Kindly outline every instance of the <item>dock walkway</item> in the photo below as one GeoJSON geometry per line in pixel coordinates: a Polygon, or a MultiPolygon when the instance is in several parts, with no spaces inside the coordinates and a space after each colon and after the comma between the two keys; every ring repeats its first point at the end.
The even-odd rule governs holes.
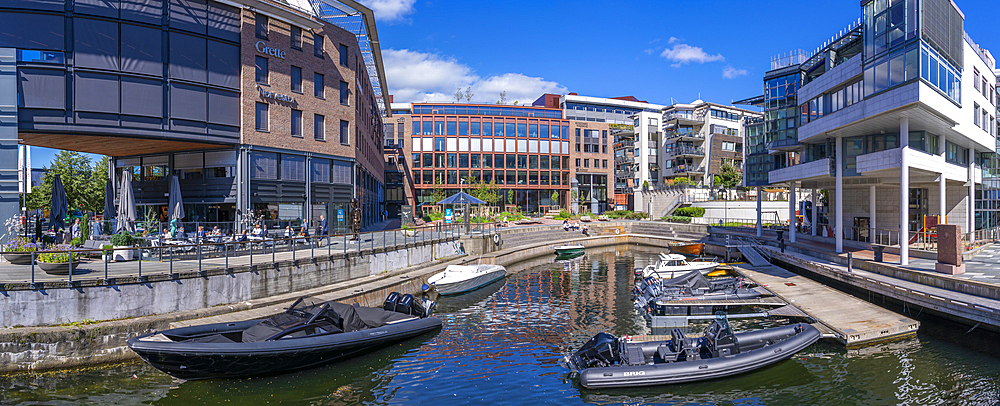
{"type": "Polygon", "coordinates": [[[850,348],[874,342],[896,339],[915,334],[919,326],[919,322],[892,312],[776,266],[771,265],[751,268],[737,267],[737,271],[746,277],[765,287],[784,301],[793,305],[837,334],[840,342],[850,348]]]}

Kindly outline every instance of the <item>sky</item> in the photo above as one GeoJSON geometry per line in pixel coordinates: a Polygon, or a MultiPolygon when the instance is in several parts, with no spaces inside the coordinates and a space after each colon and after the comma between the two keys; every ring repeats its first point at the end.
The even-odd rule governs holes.
{"type": "MultiPolygon", "coordinates": [[[[530,103],[543,93],[577,93],[584,96],[613,97],[629,95],[654,103],[690,102],[697,99],[725,104],[762,94],[762,75],[769,69],[771,57],[800,49],[810,54],[861,17],[859,0],[765,1],[672,0],[668,1],[553,1],[359,0],[374,10],[389,90],[396,102],[451,101],[456,90],[472,87],[473,101],[495,103],[505,90],[507,102],[530,103]]],[[[996,1],[954,0],[965,15],[965,28],[973,40],[1000,56],[1000,24],[994,23],[996,1]]],[[[32,167],[47,167],[57,151],[43,148],[32,148],[32,167]]]]}
{"type": "MultiPolygon", "coordinates": [[[[762,94],[762,75],[769,69],[771,57],[797,49],[805,50],[808,55],[861,17],[861,8],[858,0],[784,1],[527,1],[479,2],[440,0],[360,0],[374,9],[388,85],[395,102],[450,101],[457,89],[473,88],[473,101],[496,102],[501,91],[506,91],[508,101],[533,102],[540,94],[575,92],[584,96],[611,97],[630,95],[653,103],[690,102],[697,99],[725,104],[762,94]]],[[[965,15],[965,29],[979,45],[1000,51],[1000,24],[995,24],[995,1],[954,0],[965,15]]]]}

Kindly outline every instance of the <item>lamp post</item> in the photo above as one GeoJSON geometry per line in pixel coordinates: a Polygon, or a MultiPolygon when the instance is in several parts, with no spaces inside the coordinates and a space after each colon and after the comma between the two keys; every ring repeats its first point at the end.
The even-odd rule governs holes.
{"type": "Polygon", "coordinates": [[[719,194],[723,197],[721,197],[724,201],[724,220],[723,225],[724,227],[727,222],[728,218],[728,200],[727,200],[725,195],[726,191],[725,187],[720,187],[719,192],[719,194]]]}

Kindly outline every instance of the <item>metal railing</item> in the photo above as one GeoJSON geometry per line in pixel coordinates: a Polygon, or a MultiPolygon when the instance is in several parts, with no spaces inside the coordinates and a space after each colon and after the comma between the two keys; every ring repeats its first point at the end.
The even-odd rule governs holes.
{"type": "Polygon", "coordinates": [[[135,278],[142,283],[151,275],[166,275],[173,280],[179,273],[195,271],[203,272],[207,269],[220,268],[230,272],[234,266],[252,267],[256,264],[274,264],[284,261],[311,260],[319,256],[334,257],[340,255],[346,257],[352,253],[358,253],[395,250],[415,244],[423,244],[455,239],[463,235],[488,236],[497,233],[499,225],[491,222],[478,224],[438,224],[413,228],[314,236],[260,237],[247,234],[186,239],[164,239],[156,237],[140,238],[138,243],[126,247],[96,248],[50,249],[23,252],[0,251],[5,260],[0,265],[0,280],[4,283],[30,283],[33,289],[42,289],[45,283],[68,282],[71,286],[87,279],[105,285],[114,285],[116,279],[135,278]],[[70,254],[76,258],[72,263],[49,264],[41,261],[45,254],[70,254]],[[12,264],[15,256],[20,256],[27,264],[12,264]]]}

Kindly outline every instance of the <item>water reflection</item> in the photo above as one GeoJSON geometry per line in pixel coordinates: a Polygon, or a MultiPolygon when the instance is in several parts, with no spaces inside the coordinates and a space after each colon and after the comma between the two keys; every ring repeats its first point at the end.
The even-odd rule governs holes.
{"type": "MultiPolygon", "coordinates": [[[[630,298],[632,268],[654,261],[657,252],[637,247],[588,249],[585,256],[557,263],[552,255],[508,267],[508,278],[464,295],[440,298],[437,311],[445,326],[437,335],[429,334],[356,359],[310,370],[264,378],[180,382],[140,362],[58,372],[0,376],[0,404],[143,404],[172,405],[211,403],[344,405],[349,404],[528,404],[532,403],[788,405],[811,404],[897,404],[920,405],[947,404],[997,405],[1000,400],[1000,360],[993,352],[975,351],[922,334],[918,338],[848,351],[835,344],[818,343],[789,360],[758,371],[721,380],[657,387],[599,391],[583,389],[560,363],[561,356],[576,349],[600,330],[618,335],[648,333],[645,321],[634,312],[630,298]]],[[[757,320],[731,320],[735,330],[769,327],[781,321],[757,320]]],[[[689,327],[688,332],[700,333],[705,324],[689,327]]]]}

